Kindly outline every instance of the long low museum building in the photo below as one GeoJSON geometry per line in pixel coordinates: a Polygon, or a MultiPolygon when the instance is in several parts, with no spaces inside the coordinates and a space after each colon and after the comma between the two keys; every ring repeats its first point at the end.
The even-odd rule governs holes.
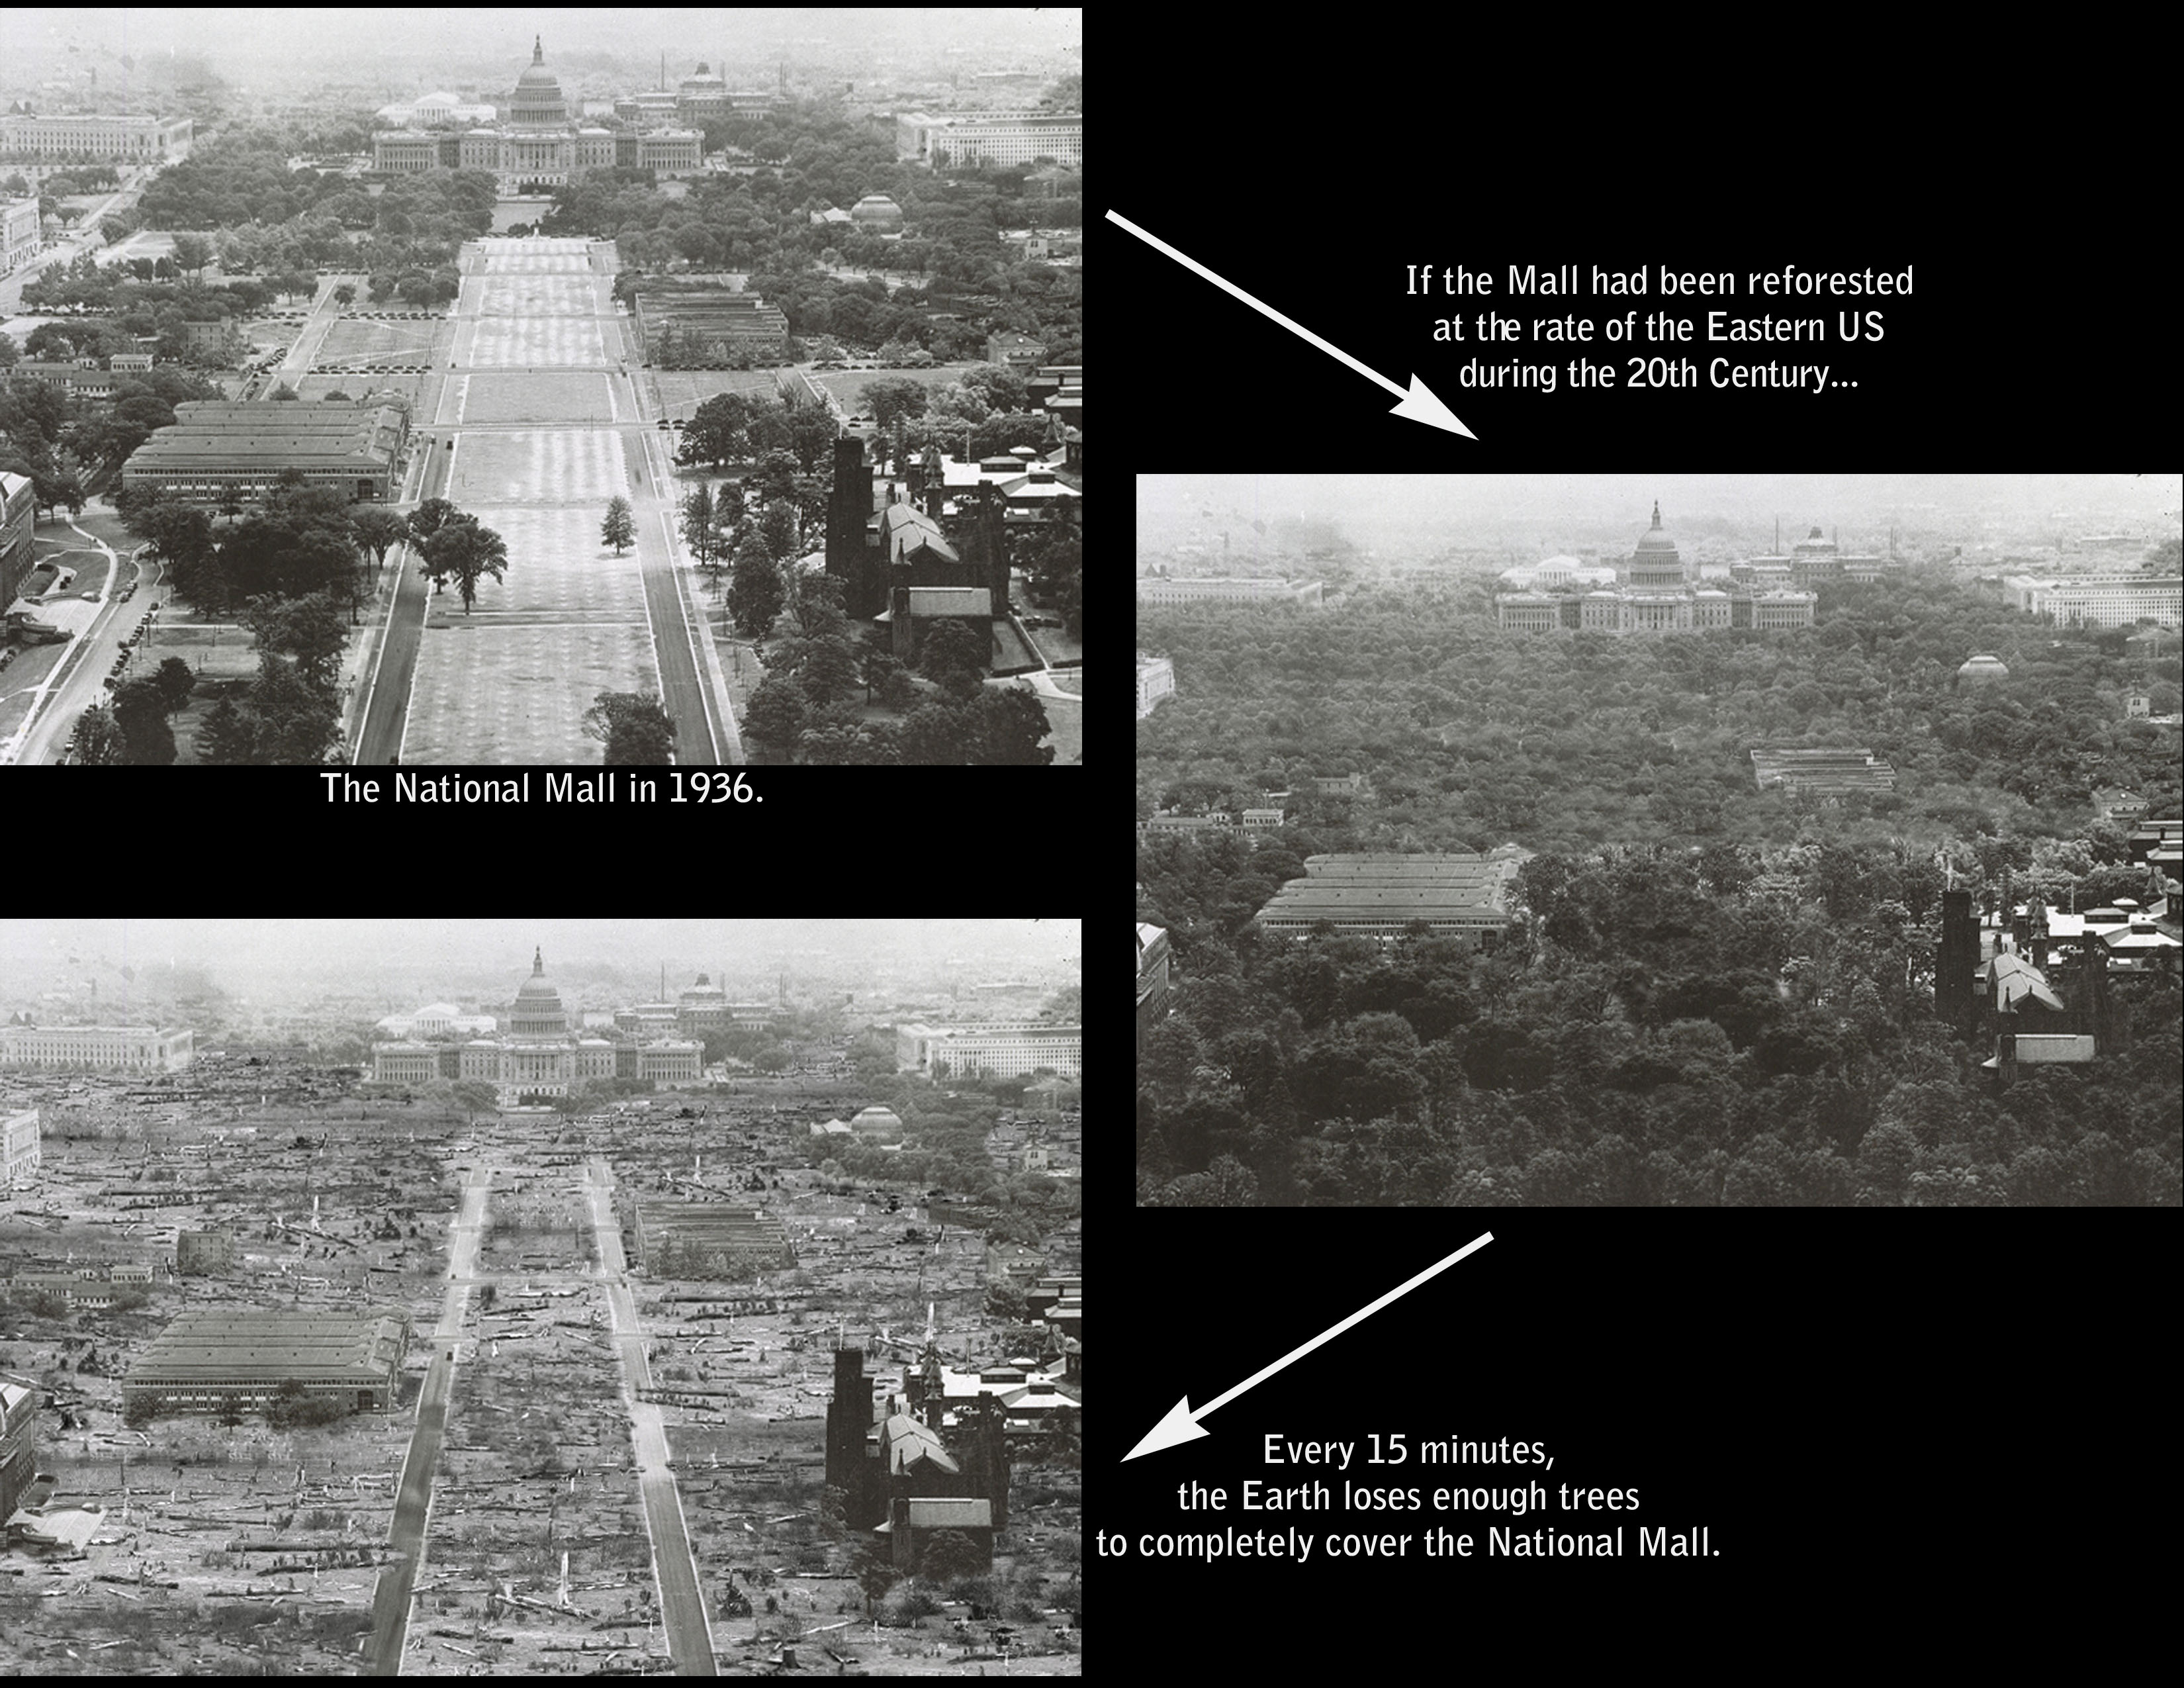
{"type": "Polygon", "coordinates": [[[1286,882],[1254,918],[1262,931],[1304,937],[1323,924],[1339,933],[1385,939],[1399,936],[1418,922],[1436,934],[1462,936],[1484,944],[1495,944],[1507,927],[1509,916],[1500,902],[1499,869],[1476,854],[1453,852],[1443,854],[1349,854],[1315,855],[1306,860],[1306,877],[1286,882]]]}
{"type": "Polygon", "coordinates": [[[355,1412],[391,1410],[410,1332],[406,1315],[390,1308],[357,1312],[272,1312],[209,1308],[181,1314],[152,1342],[123,1380],[124,1408],[146,1399],[164,1412],[214,1412],[231,1404],[242,1410],[261,1409],[292,1381],[308,1396],[332,1397],[355,1412]]]}

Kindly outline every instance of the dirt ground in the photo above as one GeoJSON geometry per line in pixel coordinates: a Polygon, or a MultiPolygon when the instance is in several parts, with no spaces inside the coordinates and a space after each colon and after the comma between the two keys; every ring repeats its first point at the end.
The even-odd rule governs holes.
{"type": "Polygon", "coordinates": [[[85,1557],[0,1556],[0,1664],[18,1672],[352,1672],[359,1667],[419,1387],[447,1289],[447,1240],[465,1170],[494,1167],[404,1661],[405,1673],[517,1674],[660,1669],[666,1660],[621,1376],[582,1188],[587,1156],[609,1159],[649,1363],[722,1669],[878,1674],[1080,1674],[1075,1607],[1080,1536],[1078,1473],[1015,1465],[1010,1518],[989,1574],[944,1585],[860,1585],[860,1542],[824,1516],[822,1429],[836,1344],[858,1345],[889,1382],[922,1348],[928,1315],[951,1366],[1002,1358],[985,1308],[985,1242],[977,1233],[932,1223],[916,1190],[824,1189],[804,1126],[871,1100],[796,1083],[754,1084],[699,1116],[463,1117],[335,1095],[282,1106],[232,1074],[192,1094],[73,1081],[47,1096],[41,1180],[0,1217],[0,1260],[23,1264],[153,1265],[145,1306],[97,1310],[0,1302],[0,1367],[47,1392],[36,1465],[55,1479],[53,1504],[105,1508],[85,1557]],[[396,1411],[303,1431],[182,1416],[125,1428],[119,1384],[136,1351],[185,1306],[400,1307],[415,1331],[396,1411]],[[634,1256],[635,1202],[664,1196],[749,1201],[782,1218],[797,1254],[794,1267],[728,1284],[651,1280],[634,1256]],[[172,1275],[176,1231],[231,1226],[234,1263],[216,1276],[172,1275]]]}

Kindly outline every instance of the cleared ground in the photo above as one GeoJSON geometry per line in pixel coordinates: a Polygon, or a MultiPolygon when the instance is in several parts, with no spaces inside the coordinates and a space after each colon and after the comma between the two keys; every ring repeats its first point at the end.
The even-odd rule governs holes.
{"type": "Polygon", "coordinates": [[[314,361],[314,370],[324,373],[340,365],[410,364],[443,361],[451,325],[445,320],[429,321],[380,321],[343,319],[334,323],[314,361]]]}
{"type": "MultiPolygon", "coordinates": [[[[462,364],[470,368],[544,368],[574,365],[603,369],[610,365],[597,322],[586,316],[550,315],[530,319],[486,316],[480,319],[462,364]]],[[[576,308],[566,293],[554,306],[542,307],[566,311],[576,308]]],[[[555,285],[562,288],[588,288],[587,284],[572,278],[555,285]]]]}
{"type": "Polygon", "coordinates": [[[771,398],[777,391],[772,371],[765,370],[729,371],[676,371],[648,370],[644,377],[655,400],[655,414],[688,420],[705,399],[728,392],[738,392],[771,398]]]}
{"type": "Polygon", "coordinates": [[[608,500],[630,492],[621,437],[610,432],[543,431],[534,432],[465,434],[455,453],[454,483],[446,496],[465,511],[482,506],[535,500],[595,504],[602,520],[608,500]]]}
{"type": "Polygon", "coordinates": [[[649,630],[641,618],[629,625],[549,625],[476,621],[464,627],[458,600],[454,616],[443,617],[438,604],[426,628],[403,755],[405,762],[560,764],[597,761],[601,748],[582,733],[581,716],[599,691],[656,691],[649,630]]]}
{"type": "Polygon", "coordinates": [[[610,376],[605,373],[554,372],[526,376],[482,374],[465,377],[460,384],[465,387],[460,415],[463,424],[537,421],[566,422],[582,421],[610,421],[628,419],[617,414],[620,400],[610,396],[610,376]]]}

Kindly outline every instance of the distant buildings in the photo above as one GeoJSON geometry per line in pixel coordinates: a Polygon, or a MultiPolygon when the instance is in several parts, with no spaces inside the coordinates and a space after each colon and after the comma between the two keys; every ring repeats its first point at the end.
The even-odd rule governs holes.
{"type": "Polygon", "coordinates": [[[38,201],[33,199],[0,201],[0,275],[11,272],[36,255],[41,245],[41,218],[38,201]]]}
{"type": "Polygon", "coordinates": [[[1761,791],[1777,785],[1793,794],[1838,795],[1852,792],[1892,792],[1896,780],[1892,766],[1864,748],[1854,749],[1766,749],[1750,751],[1756,783],[1761,791]]]}
{"type": "Polygon", "coordinates": [[[935,1076],[980,1074],[990,1078],[1022,1076],[1042,1069],[1072,1078],[1079,1072],[1081,1061],[1081,1027],[1041,1021],[934,1027],[912,1022],[897,1026],[898,1070],[935,1076]]]}
{"type": "Polygon", "coordinates": [[[1444,854],[1331,854],[1307,857],[1306,877],[1288,881],[1253,918],[1263,932],[1301,937],[1324,925],[1340,933],[1395,939],[1420,922],[1436,935],[1456,935],[1491,945],[1507,931],[1510,917],[1501,904],[1499,872],[1479,855],[1453,852],[1444,854]]]}
{"type": "Polygon", "coordinates": [[[13,604],[33,564],[35,513],[35,485],[29,477],[0,471],[0,610],[13,604]]]}
{"type": "Polygon", "coordinates": [[[1298,582],[1268,577],[1197,577],[1192,578],[1142,576],[1137,579],[1137,601],[1141,604],[1173,604],[1203,601],[1299,603],[1318,606],[1322,602],[1323,582],[1298,582]]]}
{"type": "Polygon", "coordinates": [[[35,1390],[12,1382],[0,1381],[0,1524],[14,1514],[34,1478],[36,1467],[36,1437],[38,1398],[35,1390]]]}
{"type": "Polygon", "coordinates": [[[0,157],[105,162],[176,159],[187,155],[192,141],[191,119],[96,115],[37,116],[20,114],[0,117],[0,157]]]}
{"type": "MultiPolygon", "coordinates": [[[[631,1078],[660,1086],[696,1084],[703,1078],[701,1042],[666,1035],[675,1026],[675,1005],[660,1005],[660,1022],[616,1039],[571,1036],[569,1018],[554,985],[543,975],[543,954],[534,954],[534,973],[521,987],[504,1033],[459,1042],[411,1039],[373,1044],[372,1083],[393,1085],[421,1084],[444,1080],[492,1084],[500,1107],[515,1107],[568,1095],[579,1085],[597,1080],[631,1078]]],[[[426,1011],[432,1023],[446,1024],[452,1033],[458,1017],[426,1011]]]]}
{"type": "Polygon", "coordinates": [[[148,1345],[122,1384],[125,1410],[142,1402],[160,1412],[216,1412],[226,1407],[263,1410],[292,1382],[308,1396],[337,1401],[347,1411],[387,1411],[392,1407],[410,1334],[408,1315],[395,1310],[344,1314],[321,1310],[307,1312],[269,1312],[220,1308],[182,1313],[148,1345]]]}
{"type": "Polygon", "coordinates": [[[1504,572],[1503,581],[1553,590],[1526,589],[1496,594],[1496,621],[1504,631],[1535,632],[1573,631],[1689,632],[1742,627],[1764,632],[1811,626],[1816,599],[1813,593],[1786,589],[1791,569],[1747,582],[1730,590],[1696,587],[1672,538],[1663,531],[1657,503],[1651,528],[1640,539],[1618,584],[1596,584],[1604,571],[1563,557],[1504,572]]]}
{"type": "Polygon", "coordinates": [[[1970,658],[1957,671],[1959,688],[1999,683],[2008,680],[2008,668],[1992,654],[1979,654],[1970,658]]]}
{"type": "Polygon", "coordinates": [[[388,1016],[375,1027],[392,1039],[437,1038],[455,1035],[490,1034],[498,1028],[495,1017],[488,1015],[466,1016],[454,1004],[432,1004],[408,1016],[388,1016]]]}
{"type": "Polygon", "coordinates": [[[0,1114],[0,1155],[4,1155],[4,1163],[0,1165],[0,1188],[11,1188],[35,1178],[41,1162],[40,1111],[32,1109],[0,1114]]]}
{"type": "Polygon", "coordinates": [[[669,176],[696,174],[702,167],[702,133],[695,128],[664,128],[671,110],[632,108],[632,116],[645,126],[619,131],[577,123],[553,72],[543,62],[543,44],[535,39],[533,61],[522,73],[507,105],[496,114],[493,108],[460,105],[449,96],[428,96],[411,106],[405,119],[394,108],[383,114],[409,125],[477,125],[471,128],[409,126],[373,134],[373,169],[382,174],[410,174],[443,169],[492,171],[504,192],[533,192],[562,185],[591,170],[614,168],[648,169],[669,176]]]}
{"type": "Polygon", "coordinates": [[[0,1027],[0,1067],[70,1069],[172,1072],[188,1067],[193,1056],[192,1032],[161,1029],[150,1026],[111,1027],[91,1026],[31,1027],[0,1027]]]}
{"type": "Polygon", "coordinates": [[[2115,575],[2051,577],[2012,575],[2003,578],[2003,598],[2012,606],[2031,613],[2051,615],[2059,624],[2087,627],[2127,627],[2144,617],[2174,625],[2184,613],[2184,580],[2176,576],[2115,575]]]}
{"type": "Polygon", "coordinates": [[[1082,114],[1019,111],[934,116],[922,113],[900,114],[897,120],[897,160],[939,166],[1028,163],[1043,159],[1067,164],[1082,163],[1082,114]]]}
{"type": "Polygon", "coordinates": [[[1169,939],[1163,928],[1141,922],[1137,924],[1137,1051],[1141,1057],[1145,1039],[1152,1028],[1166,1016],[1168,994],[1169,939]]]}
{"type": "Polygon", "coordinates": [[[1148,657],[1141,654],[1137,658],[1137,718],[1143,719],[1150,715],[1160,700],[1174,694],[1175,683],[1172,660],[1165,657],[1148,657]]]}

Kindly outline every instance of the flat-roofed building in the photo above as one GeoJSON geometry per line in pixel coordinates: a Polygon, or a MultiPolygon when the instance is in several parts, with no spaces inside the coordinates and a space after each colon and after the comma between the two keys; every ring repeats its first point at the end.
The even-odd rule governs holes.
{"type": "Polygon", "coordinates": [[[1323,601],[1323,582],[1301,582],[1271,577],[1175,577],[1142,576],[1137,578],[1137,600],[1143,604],[1174,604],[1202,601],[1254,602],[1292,602],[1318,606],[1323,601]]]}
{"type": "Polygon", "coordinates": [[[1150,657],[1140,655],[1138,659],[1137,718],[1142,719],[1150,715],[1159,701],[1176,692],[1172,659],[1165,657],[1150,657]]]}
{"type": "Polygon", "coordinates": [[[1137,985],[1137,1048],[1141,1056],[1146,1034],[1166,1015],[1168,995],[1169,939],[1166,930],[1141,922],[1137,926],[1138,981],[1137,985]]]}
{"type": "Polygon", "coordinates": [[[2003,578],[2004,599],[2014,607],[2031,613],[2052,615],[2059,624],[2092,627],[2131,626],[2142,617],[2175,625],[2184,610],[2184,579],[2176,576],[2111,575],[2047,577],[2013,575],[2003,578]]]}
{"type": "Polygon", "coordinates": [[[637,1243],[646,1273],[655,1278],[745,1278],[794,1266],[795,1256],[782,1221],[755,1208],[705,1201],[640,1201],[637,1206],[637,1243]]]}
{"type": "Polygon", "coordinates": [[[1021,111],[936,116],[921,113],[900,114],[897,120],[898,161],[946,165],[1000,165],[1050,159],[1061,164],[1082,162],[1082,114],[1021,111]]]}
{"type": "Polygon", "coordinates": [[[0,471],[0,608],[13,604],[31,568],[34,553],[35,510],[35,482],[28,476],[0,471]]]}
{"type": "Polygon", "coordinates": [[[1043,1069],[1073,1078],[1080,1070],[1081,1028],[1037,1021],[937,1028],[915,1022],[897,1027],[899,1070],[962,1076],[975,1072],[992,1078],[1022,1076],[1043,1069]]]}
{"type": "Polygon", "coordinates": [[[0,1114],[0,1150],[4,1150],[4,1166],[0,1166],[0,1187],[12,1187],[36,1178],[41,1161],[40,1111],[31,1109],[0,1114]]]}
{"type": "Polygon", "coordinates": [[[166,1412],[216,1412],[229,1406],[261,1409],[293,1383],[307,1396],[338,1401],[348,1411],[391,1410],[409,1338],[408,1316],[395,1308],[343,1313],[202,1309],[181,1314],[151,1342],[122,1382],[125,1408],[143,1400],[166,1412]]]}
{"type": "Polygon", "coordinates": [[[1462,854],[1376,854],[1323,855],[1307,859],[1306,877],[1287,882],[1254,917],[1262,931],[1304,937],[1324,922],[1340,933],[1382,938],[1397,937],[1418,922],[1435,933],[1491,944],[1507,930],[1509,916],[1499,902],[1499,870],[1479,856],[1462,854]]]}
{"type": "Polygon", "coordinates": [[[0,154],[46,159],[163,159],[186,156],[192,142],[192,119],[88,114],[46,116],[21,114],[0,117],[0,154]]]}
{"type": "Polygon", "coordinates": [[[1751,752],[1756,783],[1762,791],[1777,784],[1795,794],[1835,794],[1858,792],[1892,792],[1895,778],[1892,766],[1865,749],[1757,749],[1751,752]]]}
{"type": "Polygon", "coordinates": [[[0,1382],[0,1523],[12,1516],[33,1479],[36,1467],[36,1433],[38,1398],[35,1390],[9,1382],[0,1382]]]}
{"type": "Polygon", "coordinates": [[[41,243],[41,220],[39,203],[36,198],[0,201],[0,273],[12,272],[36,255],[41,243]]]}
{"type": "Polygon", "coordinates": [[[187,499],[214,499],[228,488],[262,494],[288,470],[298,471],[311,484],[332,486],[354,500],[385,500],[392,495],[406,436],[407,419],[398,407],[363,403],[230,403],[220,401],[187,401],[176,406],[176,424],[156,431],[124,465],[125,484],[151,487],[187,499]]]}
{"type": "Polygon", "coordinates": [[[0,1027],[0,1066],[24,1067],[177,1071],[189,1065],[192,1058],[192,1033],[150,1026],[0,1027]]]}

